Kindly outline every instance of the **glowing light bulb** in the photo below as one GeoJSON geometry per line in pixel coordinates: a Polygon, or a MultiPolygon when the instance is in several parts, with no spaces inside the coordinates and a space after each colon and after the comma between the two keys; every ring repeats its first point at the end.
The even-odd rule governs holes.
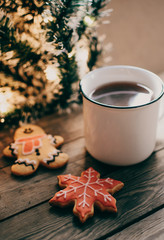
{"type": "Polygon", "coordinates": [[[12,92],[8,90],[0,92],[0,113],[3,115],[6,113],[10,112],[13,108],[13,106],[9,101],[12,96],[12,92]]]}
{"type": "Polygon", "coordinates": [[[51,16],[45,16],[44,19],[45,24],[46,23],[51,22],[53,21],[53,17],[51,16]]]}
{"type": "Polygon", "coordinates": [[[86,42],[82,40],[81,39],[80,46],[77,45],[76,48],[76,60],[78,64],[79,68],[79,74],[80,78],[84,76],[88,70],[88,66],[87,65],[89,53],[89,49],[86,45],[86,42]]]}
{"type": "Polygon", "coordinates": [[[59,70],[55,67],[52,65],[48,65],[45,71],[47,79],[48,80],[51,82],[55,82],[58,83],[59,81],[59,76],[58,78],[59,74],[59,70]]]}
{"type": "Polygon", "coordinates": [[[85,16],[84,19],[84,23],[85,25],[90,27],[93,26],[94,22],[95,22],[95,18],[91,16],[85,16]]]}
{"type": "Polygon", "coordinates": [[[3,119],[2,117],[0,120],[1,123],[4,123],[5,121],[4,117],[3,119]]]}

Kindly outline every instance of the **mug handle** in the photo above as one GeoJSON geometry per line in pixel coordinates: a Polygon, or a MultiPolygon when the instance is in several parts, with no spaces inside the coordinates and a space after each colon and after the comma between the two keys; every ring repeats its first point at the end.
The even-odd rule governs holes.
{"type": "MultiPolygon", "coordinates": [[[[162,95],[159,109],[159,120],[161,120],[164,116],[164,81],[163,84],[163,97],[162,95]]],[[[163,80],[163,79],[162,78],[162,80],[163,80]]]]}

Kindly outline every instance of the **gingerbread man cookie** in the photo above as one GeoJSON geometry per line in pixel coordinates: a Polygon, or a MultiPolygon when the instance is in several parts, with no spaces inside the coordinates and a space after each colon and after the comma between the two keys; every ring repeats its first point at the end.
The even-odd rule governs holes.
{"type": "Polygon", "coordinates": [[[67,163],[68,159],[68,155],[55,148],[61,145],[64,141],[63,137],[59,136],[54,136],[46,134],[43,129],[36,125],[28,124],[17,129],[14,135],[14,143],[10,144],[9,146],[5,148],[3,152],[5,156],[10,157],[15,157],[16,159],[15,163],[11,168],[11,172],[16,175],[20,175],[24,176],[29,175],[35,172],[40,164],[48,168],[52,169],[61,167],[67,163]]]}
{"type": "Polygon", "coordinates": [[[58,176],[59,184],[62,187],[66,187],[65,189],[60,191],[55,194],[53,198],[49,201],[50,205],[54,206],[58,205],[62,207],[67,205],[73,202],[74,206],[73,211],[75,215],[79,217],[80,220],[83,224],[87,218],[93,216],[94,212],[94,204],[98,206],[102,211],[106,210],[108,211],[117,212],[116,202],[115,198],[110,194],[113,194],[120,189],[125,185],[121,182],[110,178],[100,179],[100,174],[91,167],[84,172],[82,172],[81,177],[77,177],[70,174],[68,175],[62,175],[58,176]]]}

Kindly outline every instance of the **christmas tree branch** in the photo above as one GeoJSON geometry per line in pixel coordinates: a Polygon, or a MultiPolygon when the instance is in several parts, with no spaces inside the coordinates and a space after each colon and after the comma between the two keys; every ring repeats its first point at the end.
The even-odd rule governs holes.
{"type": "Polygon", "coordinates": [[[12,106],[12,112],[8,111],[7,107],[0,120],[1,123],[11,123],[15,122],[27,113],[28,116],[40,116],[45,113],[55,111],[58,107],[67,108],[71,102],[79,102],[80,95],[76,94],[79,90],[75,83],[88,71],[92,69],[95,64],[100,53],[98,39],[95,33],[97,20],[101,17],[102,9],[105,6],[106,0],[29,0],[25,1],[21,0],[1,0],[0,7],[5,12],[0,12],[0,67],[3,75],[0,75],[1,85],[0,93],[3,100],[3,105],[10,102],[12,106]],[[9,91],[13,94],[15,92],[24,98],[24,105],[20,104],[16,101],[12,103],[6,96],[7,95],[5,91],[9,91]],[[77,101],[72,97],[77,96],[77,101]]]}

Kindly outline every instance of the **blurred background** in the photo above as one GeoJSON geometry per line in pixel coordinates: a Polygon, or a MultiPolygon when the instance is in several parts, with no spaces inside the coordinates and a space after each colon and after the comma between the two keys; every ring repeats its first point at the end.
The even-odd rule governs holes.
{"type": "Polygon", "coordinates": [[[102,24],[98,29],[98,34],[104,38],[104,33],[107,37],[103,40],[104,46],[105,44],[104,51],[102,57],[104,61],[103,65],[111,65],[120,64],[133,65],[145,68],[152,71],[156,73],[160,73],[164,71],[164,1],[162,0],[118,0],[111,0],[106,7],[113,10],[109,16],[103,19],[106,24],[102,24]],[[110,22],[108,25],[108,19],[110,22]]]}

